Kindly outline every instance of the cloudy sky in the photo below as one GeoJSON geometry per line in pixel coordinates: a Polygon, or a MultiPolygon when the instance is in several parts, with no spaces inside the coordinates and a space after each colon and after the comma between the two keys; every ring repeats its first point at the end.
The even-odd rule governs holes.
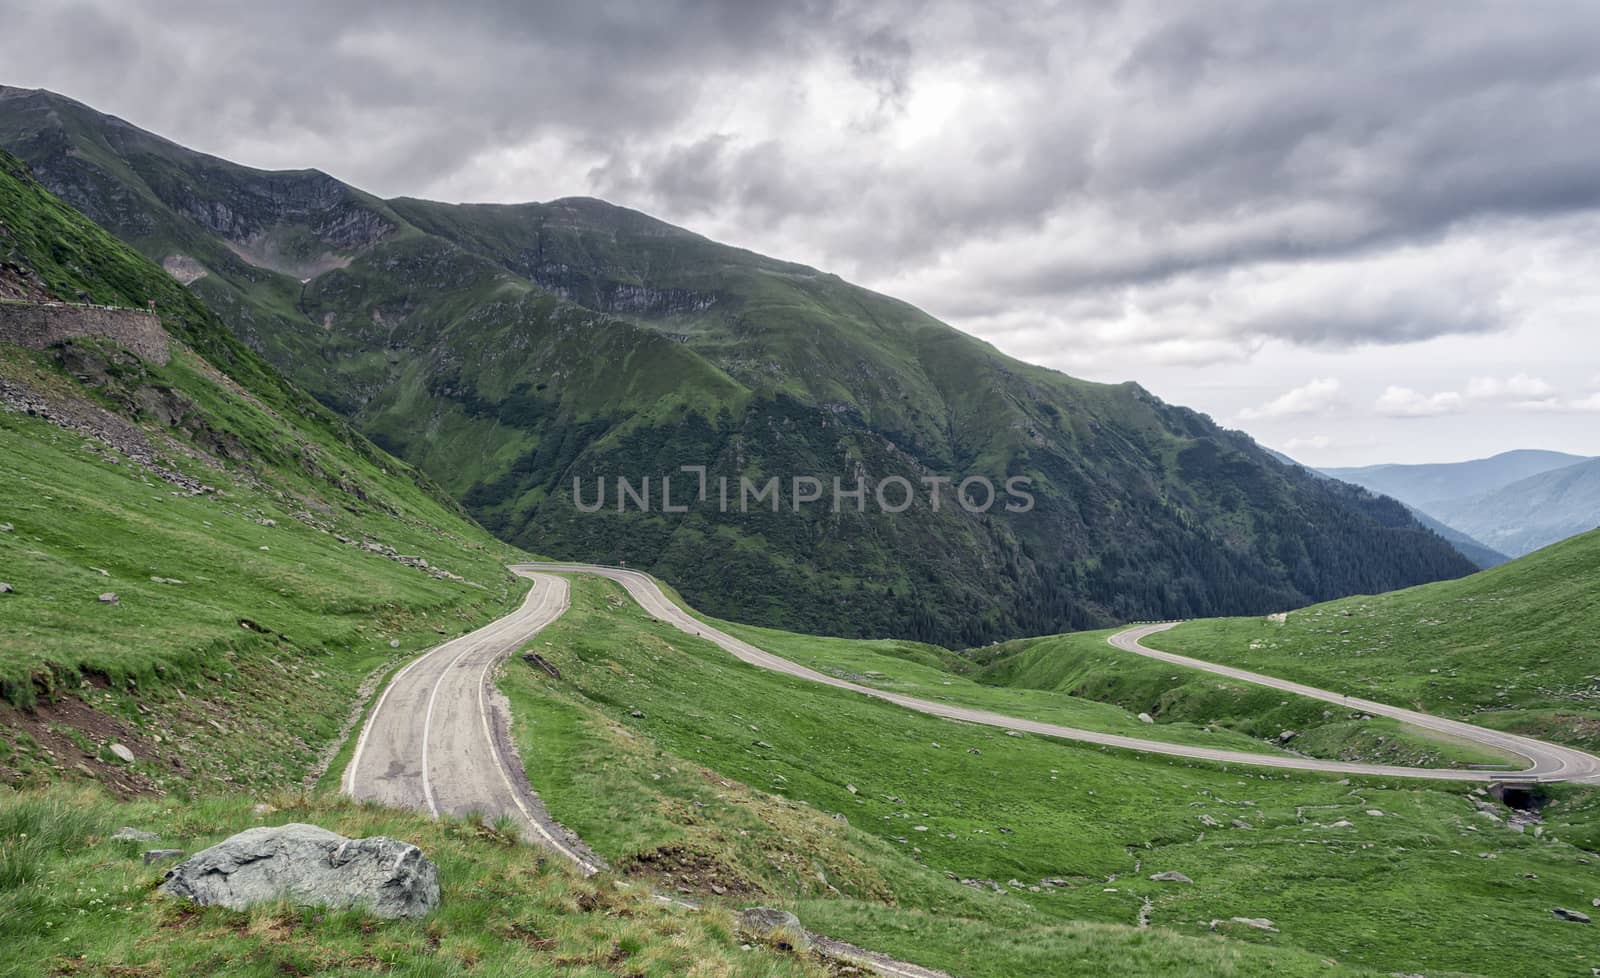
{"type": "Polygon", "coordinates": [[[1600,13],[1595,2],[1508,3],[1002,2],[592,0],[581,4],[503,0],[231,3],[170,0],[0,0],[0,83],[54,89],[194,147],[257,167],[319,167],[372,192],[456,200],[519,201],[586,193],[638,208],[726,241],[819,266],[911,301],[1018,356],[1097,380],[1133,380],[1314,464],[1451,460],[1525,446],[1600,453],[1600,13]]]}

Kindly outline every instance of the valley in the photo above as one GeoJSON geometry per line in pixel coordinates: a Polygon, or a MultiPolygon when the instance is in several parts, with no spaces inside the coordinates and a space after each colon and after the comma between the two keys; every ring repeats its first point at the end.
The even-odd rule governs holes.
{"type": "Polygon", "coordinates": [[[1593,624],[1600,536],[1586,521],[1592,458],[1518,452],[1460,465],[1313,471],[1134,383],[1092,383],[1013,358],[910,305],[814,268],[745,251],[592,197],[493,206],[378,197],[316,170],[257,170],[197,152],[49,91],[0,88],[0,978],[66,975],[720,976],[949,978],[1587,974],[1600,968],[1587,911],[1600,906],[1600,689],[1593,624]],[[241,909],[174,901],[160,887],[174,863],[247,830],[300,825],[415,844],[438,872],[439,905],[402,919],[280,892],[241,909]],[[799,479],[916,486],[912,507],[799,505],[799,479]],[[968,507],[920,490],[969,477],[1028,486],[1034,507],[968,507]],[[695,479],[781,485],[770,506],[723,508],[695,479]],[[623,479],[662,505],[580,506],[574,488],[623,479]]]}

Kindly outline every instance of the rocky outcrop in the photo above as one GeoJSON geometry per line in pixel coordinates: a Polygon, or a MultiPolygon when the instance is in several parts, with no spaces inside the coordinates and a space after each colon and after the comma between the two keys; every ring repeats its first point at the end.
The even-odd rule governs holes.
{"type": "Polygon", "coordinates": [[[171,358],[170,337],[155,314],[139,310],[51,303],[0,302],[0,343],[10,343],[33,349],[44,349],[71,339],[90,338],[105,339],[124,347],[148,362],[165,365],[171,358]]]}
{"type": "Polygon", "coordinates": [[[382,918],[412,918],[425,916],[439,904],[440,890],[436,867],[415,845],[383,837],[349,839],[317,826],[294,823],[282,826],[249,829],[193,856],[169,871],[159,889],[165,894],[205,905],[219,905],[238,910],[283,900],[302,905],[363,909],[382,918]]]}

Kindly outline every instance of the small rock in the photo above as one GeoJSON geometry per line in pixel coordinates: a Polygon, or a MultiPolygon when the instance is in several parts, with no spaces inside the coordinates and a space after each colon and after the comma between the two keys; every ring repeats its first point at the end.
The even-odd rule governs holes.
{"type": "Polygon", "coordinates": [[[850,794],[854,795],[858,793],[858,789],[852,784],[846,784],[846,789],[850,794]]]}
{"type": "Polygon", "coordinates": [[[98,595],[98,601],[102,603],[114,605],[118,604],[120,600],[118,595],[113,592],[108,592],[98,595]]]}
{"type": "Polygon", "coordinates": [[[4,582],[0,582],[0,594],[5,594],[14,593],[14,589],[12,585],[4,582]]]}
{"type": "Polygon", "coordinates": [[[1277,930],[1272,920],[1265,918],[1232,917],[1231,922],[1242,924],[1257,929],[1276,932],[1277,930]]]}
{"type": "Polygon", "coordinates": [[[1203,814],[1198,817],[1200,822],[1207,827],[1212,828],[1219,827],[1219,822],[1211,816],[1206,814],[1203,814]]]}
{"type": "Polygon", "coordinates": [[[1154,718],[1147,712],[1142,712],[1138,714],[1138,720],[1143,723],[1148,724],[1154,724],[1155,722],[1154,718]]]}
{"type": "Polygon", "coordinates": [[[1294,730],[1282,730],[1277,738],[1280,744],[1290,742],[1298,736],[1298,732],[1294,730]]]}
{"type": "Polygon", "coordinates": [[[810,938],[798,918],[792,913],[768,907],[753,907],[740,911],[737,920],[738,929],[744,934],[804,952],[810,950],[810,938]]]}
{"type": "Polygon", "coordinates": [[[278,811],[277,807],[265,802],[261,802],[252,806],[251,811],[252,816],[256,818],[263,818],[272,814],[278,811]]]}
{"type": "Polygon", "coordinates": [[[1551,912],[1556,919],[1571,922],[1586,924],[1591,924],[1591,919],[1588,915],[1576,910],[1571,910],[1561,907],[1554,907],[1551,912]]]}
{"type": "Polygon", "coordinates": [[[1386,815],[1383,811],[1375,809],[1370,809],[1365,811],[1365,815],[1372,817],[1383,817],[1386,815]]]}
{"type": "Polygon", "coordinates": [[[1009,737],[1019,737],[1024,736],[1018,731],[1010,730],[1005,731],[1005,735],[1009,737]]]}
{"type": "Polygon", "coordinates": [[[1235,829],[1251,830],[1255,827],[1243,819],[1236,818],[1231,820],[1231,824],[1235,829]]]}
{"type": "Polygon", "coordinates": [[[1163,882],[1192,883],[1193,881],[1183,873],[1172,871],[1165,871],[1148,876],[1150,881],[1163,882]]]}
{"type": "Polygon", "coordinates": [[[144,865],[150,865],[175,859],[182,858],[185,854],[183,850],[175,849],[154,849],[145,851],[142,855],[144,865]]]}
{"type": "Polygon", "coordinates": [[[8,522],[4,524],[0,524],[0,532],[5,532],[9,533],[14,531],[14,526],[8,522]]]}
{"type": "Polygon", "coordinates": [[[772,749],[772,745],[764,741],[759,740],[753,741],[753,745],[759,748],[766,749],[772,749]]]}
{"type": "Polygon", "coordinates": [[[1328,828],[1348,828],[1353,827],[1353,823],[1348,820],[1341,819],[1329,825],[1328,828]]]}
{"type": "Polygon", "coordinates": [[[439,904],[440,894],[437,867],[414,845],[385,837],[349,839],[314,825],[293,824],[249,829],[195,855],[168,871],[159,891],[203,905],[220,905],[239,910],[286,899],[299,905],[361,908],[380,918],[412,918],[425,916],[439,904]]]}
{"type": "Polygon", "coordinates": [[[109,745],[108,749],[112,754],[125,763],[131,764],[135,762],[136,758],[131,749],[120,743],[113,743],[109,745]]]}
{"type": "Polygon", "coordinates": [[[392,639],[389,643],[389,647],[392,649],[399,649],[401,642],[397,639],[392,639]]]}
{"type": "Polygon", "coordinates": [[[641,719],[645,717],[645,715],[641,710],[634,709],[629,712],[630,717],[637,719],[641,719]]]}
{"type": "Polygon", "coordinates": [[[156,833],[140,830],[127,825],[116,830],[111,836],[112,841],[127,842],[157,842],[160,838],[156,833]]]}

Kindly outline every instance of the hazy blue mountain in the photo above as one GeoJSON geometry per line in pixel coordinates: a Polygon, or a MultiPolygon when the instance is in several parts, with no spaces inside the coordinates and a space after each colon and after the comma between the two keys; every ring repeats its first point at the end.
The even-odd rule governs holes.
{"type": "Polygon", "coordinates": [[[1395,498],[1414,507],[1433,512],[1429,505],[1442,500],[1456,500],[1488,493],[1526,478],[1584,461],[1585,457],[1560,452],[1536,450],[1513,450],[1487,458],[1453,463],[1429,464],[1382,464],[1359,467],[1321,469],[1325,474],[1395,498]]]}
{"type": "Polygon", "coordinates": [[[1431,513],[1450,525],[1515,557],[1600,526],[1600,459],[1589,459],[1569,466],[1537,474],[1486,493],[1462,499],[1441,501],[1432,505],[1431,513]]]}

